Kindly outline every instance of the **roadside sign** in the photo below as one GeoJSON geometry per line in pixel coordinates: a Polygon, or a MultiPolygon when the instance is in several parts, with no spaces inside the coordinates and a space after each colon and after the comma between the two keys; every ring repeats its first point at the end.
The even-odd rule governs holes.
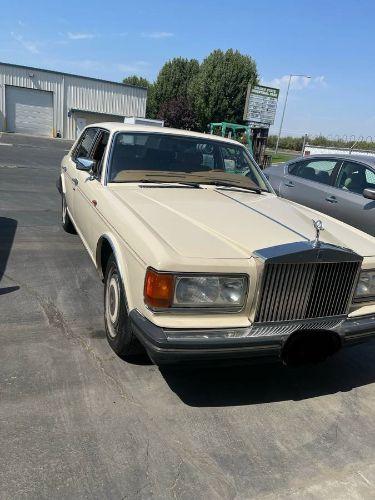
{"type": "Polygon", "coordinates": [[[255,85],[253,86],[249,85],[248,87],[246,100],[243,119],[252,123],[262,126],[268,127],[274,123],[276,112],[279,93],[279,89],[260,85],[255,85]]]}

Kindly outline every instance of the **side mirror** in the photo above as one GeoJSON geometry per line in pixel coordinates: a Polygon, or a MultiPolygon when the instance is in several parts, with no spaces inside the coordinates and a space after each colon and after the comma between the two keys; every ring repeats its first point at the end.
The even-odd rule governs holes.
{"type": "Polygon", "coordinates": [[[94,160],[85,158],[78,157],[77,159],[76,157],[76,168],[81,171],[91,172],[92,171],[95,169],[96,163],[94,160]]]}
{"type": "Polygon", "coordinates": [[[375,200],[375,189],[367,188],[368,189],[364,189],[363,194],[364,197],[368,199],[375,200]]]}

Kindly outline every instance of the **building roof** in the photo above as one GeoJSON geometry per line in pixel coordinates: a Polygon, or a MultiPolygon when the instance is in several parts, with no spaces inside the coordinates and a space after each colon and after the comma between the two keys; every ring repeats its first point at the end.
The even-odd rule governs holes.
{"type": "Polygon", "coordinates": [[[20,65],[11,63],[1,62],[0,60],[0,66],[8,66],[18,68],[49,73],[53,74],[62,75],[94,81],[116,85],[123,87],[139,88],[147,91],[148,89],[146,87],[127,84],[108,80],[85,76],[57,71],[46,69],[20,65]]]}
{"type": "Polygon", "coordinates": [[[215,140],[223,142],[229,142],[238,146],[240,143],[234,140],[225,137],[197,132],[167,127],[153,126],[149,125],[117,123],[115,122],[104,122],[102,123],[96,123],[88,125],[88,127],[100,127],[105,128],[112,132],[138,132],[161,133],[165,134],[185,136],[205,139],[206,140],[215,140]]]}

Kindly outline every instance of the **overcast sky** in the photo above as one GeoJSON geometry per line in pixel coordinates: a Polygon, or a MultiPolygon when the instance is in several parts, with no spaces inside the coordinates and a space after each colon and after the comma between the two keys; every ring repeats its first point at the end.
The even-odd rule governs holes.
{"type": "Polygon", "coordinates": [[[8,1],[1,1],[0,32],[0,61],[51,69],[119,81],[122,77],[135,73],[153,80],[164,62],[172,57],[181,56],[201,60],[215,48],[234,48],[253,57],[256,61],[262,82],[274,85],[281,89],[276,128],[280,119],[284,95],[289,73],[310,75],[311,79],[301,77],[293,79],[284,125],[284,133],[295,135],[309,134],[375,136],[374,51],[374,35],[375,1],[371,0],[247,0],[243,1],[199,0],[173,1],[169,0],[73,1],[8,1]]]}

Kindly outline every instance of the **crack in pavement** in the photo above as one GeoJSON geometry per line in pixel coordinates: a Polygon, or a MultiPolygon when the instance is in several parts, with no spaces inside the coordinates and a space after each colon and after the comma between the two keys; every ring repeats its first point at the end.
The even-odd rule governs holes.
{"type": "Polygon", "coordinates": [[[49,325],[60,330],[69,338],[79,343],[97,364],[106,381],[111,383],[113,389],[117,391],[122,399],[138,406],[142,406],[127,394],[125,392],[118,380],[105,369],[103,360],[101,358],[90,345],[85,338],[80,335],[75,334],[64,318],[63,314],[54,303],[41,296],[37,291],[28,285],[17,280],[8,275],[4,274],[4,277],[13,283],[25,289],[25,291],[36,299],[46,317],[49,325]]]}

